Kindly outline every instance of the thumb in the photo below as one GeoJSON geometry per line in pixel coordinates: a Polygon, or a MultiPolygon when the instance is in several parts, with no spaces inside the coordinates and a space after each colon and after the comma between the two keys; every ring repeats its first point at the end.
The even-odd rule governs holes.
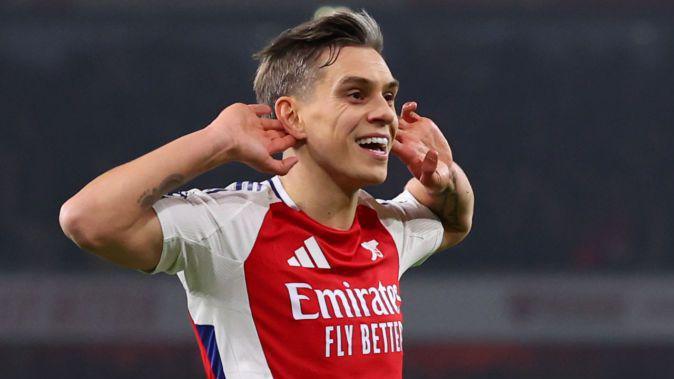
{"type": "Polygon", "coordinates": [[[419,179],[420,182],[426,186],[431,186],[433,174],[435,173],[438,163],[438,155],[437,151],[433,150],[429,150],[426,155],[423,161],[421,168],[421,173],[419,179]]]}

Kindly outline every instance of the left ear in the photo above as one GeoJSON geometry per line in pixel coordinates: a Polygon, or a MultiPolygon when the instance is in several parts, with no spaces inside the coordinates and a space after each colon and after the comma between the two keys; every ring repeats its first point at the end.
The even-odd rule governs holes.
{"type": "Polygon", "coordinates": [[[280,121],[287,133],[294,137],[297,141],[306,139],[306,132],[297,111],[299,105],[294,97],[288,96],[282,96],[277,99],[275,103],[275,110],[276,118],[280,121]]]}

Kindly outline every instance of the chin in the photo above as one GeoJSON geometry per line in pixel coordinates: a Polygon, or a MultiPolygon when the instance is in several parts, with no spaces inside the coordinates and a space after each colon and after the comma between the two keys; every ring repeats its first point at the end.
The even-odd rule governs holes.
{"type": "Polygon", "coordinates": [[[378,185],[384,183],[387,177],[387,170],[380,170],[370,171],[366,173],[362,173],[357,178],[353,178],[358,182],[360,188],[367,186],[378,185]]]}
{"type": "Polygon", "coordinates": [[[371,162],[364,162],[344,160],[337,165],[331,167],[327,172],[331,172],[339,177],[342,184],[354,189],[361,189],[365,187],[382,184],[386,180],[388,172],[388,166],[387,162],[378,162],[378,165],[371,162]]]}

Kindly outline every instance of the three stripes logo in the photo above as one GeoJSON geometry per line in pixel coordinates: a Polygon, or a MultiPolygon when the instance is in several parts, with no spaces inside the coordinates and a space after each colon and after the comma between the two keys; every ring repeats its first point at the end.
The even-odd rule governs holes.
{"type": "Polygon", "coordinates": [[[295,250],[294,256],[287,260],[289,265],[295,267],[330,269],[330,266],[326,259],[315,238],[312,236],[304,241],[304,246],[295,250]]]}

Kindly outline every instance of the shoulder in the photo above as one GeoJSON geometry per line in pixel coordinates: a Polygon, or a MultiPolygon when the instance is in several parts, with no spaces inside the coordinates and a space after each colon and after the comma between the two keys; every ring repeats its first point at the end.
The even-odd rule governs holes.
{"type": "Polygon", "coordinates": [[[400,219],[401,213],[399,208],[393,200],[387,200],[377,199],[367,192],[361,189],[358,195],[358,204],[375,211],[379,219],[385,222],[388,220],[396,220],[400,219]]]}
{"type": "Polygon", "coordinates": [[[418,202],[410,192],[406,190],[394,198],[389,200],[376,199],[365,191],[361,190],[359,194],[359,204],[364,205],[376,211],[380,219],[385,222],[389,220],[407,221],[417,219],[425,219],[438,220],[438,217],[432,211],[422,204],[418,202]]]}
{"type": "Polygon", "coordinates": [[[155,208],[182,208],[188,210],[203,210],[218,220],[230,219],[240,214],[245,210],[266,211],[272,203],[279,201],[268,181],[258,182],[245,181],[241,182],[235,182],[225,187],[203,189],[195,188],[166,195],[155,204],[155,208]]]}
{"type": "Polygon", "coordinates": [[[153,207],[159,219],[165,238],[179,237],[193,241],[203,241],[214,236],[219,236],[228,239],[233,239],[248,235],[253,236],[262,224],[269,210],[272,203],[279,201],[267,182],[237,182],[223,188],[200,189],[196,188],[167,195],[155,203],[153,207]]]}

